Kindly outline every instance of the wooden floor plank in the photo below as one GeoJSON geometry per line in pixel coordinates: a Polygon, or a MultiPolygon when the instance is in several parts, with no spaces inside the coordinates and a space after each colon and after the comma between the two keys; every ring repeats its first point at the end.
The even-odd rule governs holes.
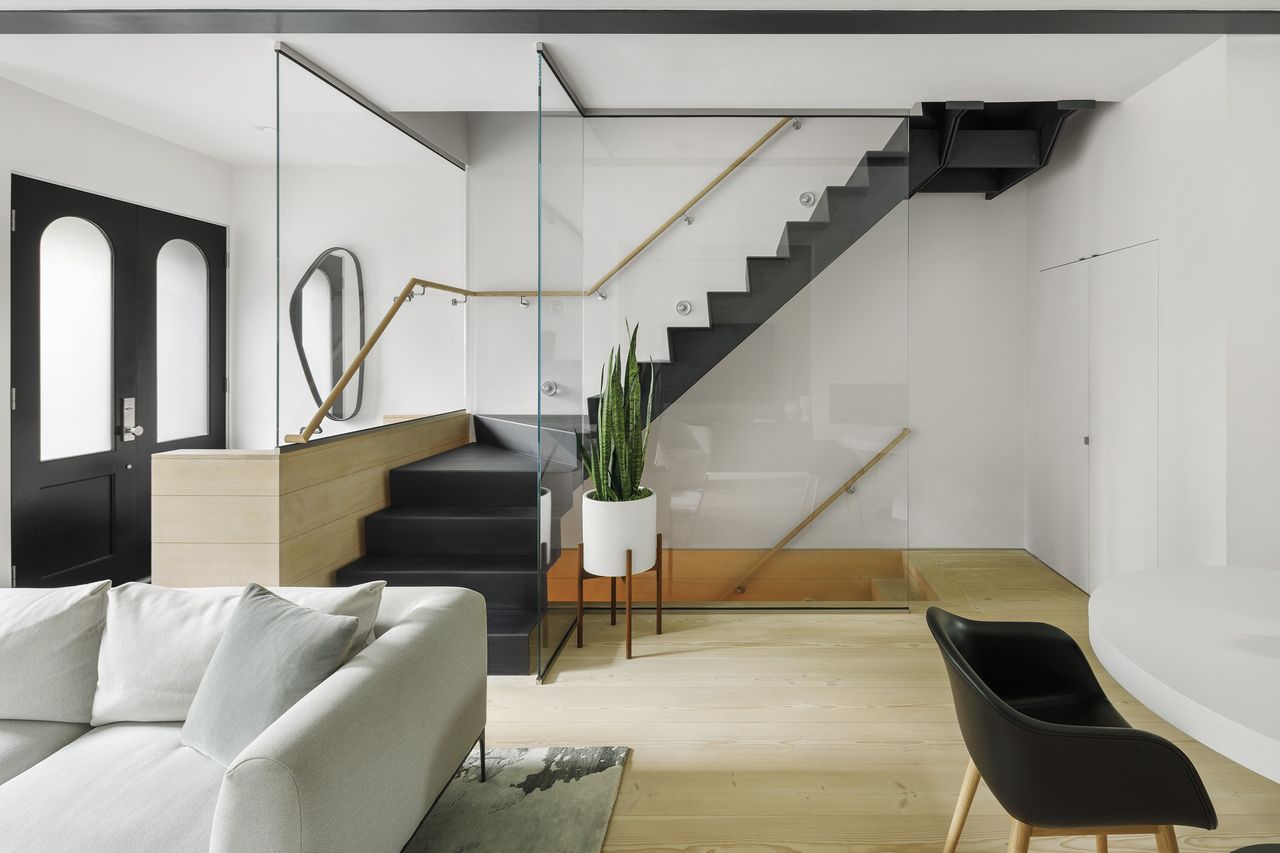
{"type": "MultiPolygon", "coordinates": [[[[907,613],[668,611],[662,637],[654,636],[652,614],[637,616],[634,660],[624,660],[621,626],[609,627],[607,614],[588,614],[584,649],[566,648],[546,684],[510,678],[490,679],[489,745],[621,744],[633,747],[604,849],[617,853],[939,853],[967,762],[942,664],[923,620],[923,603],[907,613]]],[[[912,565],[951,610],[980,618],[1050,621],[1070,632],[1087,649],[1086,596],[1023,551],[913,552],[912,565]]],[[[1202,773],[1221,819],[1217,832],[1178,828],[1183,853],[1224,853],[1252,843],[1280,841],[1280,786],[1239,767],[1173,729],[1117,686],[1090,655],[1105,690],[1130,722],[1170,738],[1184,748],[1202,773]]],[[[980,787],[959,853],[998,853],[1005,849],[1010,823],[986,788],[980,787]]],[[[1034,838],[1032,853],[1093,853],[1093,838],[1034,838]]],[[[1152,837],[1120,836],[1110,842],[1112,853],[1155,853],[1152,837]]]]}

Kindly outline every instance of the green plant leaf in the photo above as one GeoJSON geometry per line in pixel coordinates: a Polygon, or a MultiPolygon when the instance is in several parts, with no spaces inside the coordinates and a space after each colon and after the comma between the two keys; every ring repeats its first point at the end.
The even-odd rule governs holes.
{"type": "Polygon", "coordinates": [[[628,501],[646,497],[649,493],[642,485],[653,406],[655,375],[652,371],[646,407],[643,399],[645,395],[637,353],[638,327],[627,325],[628,340],[625,355],[621,346],[615,347],[602,367],[596,433],[594,440],[586,441],[578,436],[579,456],[595,489],[595,499],[606,501],[628,501]]]}

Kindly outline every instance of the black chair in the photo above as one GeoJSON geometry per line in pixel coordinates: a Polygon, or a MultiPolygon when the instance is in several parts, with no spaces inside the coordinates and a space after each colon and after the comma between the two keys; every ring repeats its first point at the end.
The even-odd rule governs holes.
{"type": "Polygon", "coordinates": [[[1183,752],[1163,737],[1131,728],[1106,697],[1079,646],[1062,630],[1044,623],[974,621],[934,608],[927,610],[927,622],[945,660],[958,720],[970,759],[944,852],[954,853],[979,781],[983,779],[1013,821],[1008,853],[1026,853],[1031,836],[1096,836],[1098,853],[1106,853],[1108,834],[1155,834],[1159,853],[1178,853],[1173,824],[1213,829],[1218,825],[1214,808],[1195,768],[1183,752]]]}

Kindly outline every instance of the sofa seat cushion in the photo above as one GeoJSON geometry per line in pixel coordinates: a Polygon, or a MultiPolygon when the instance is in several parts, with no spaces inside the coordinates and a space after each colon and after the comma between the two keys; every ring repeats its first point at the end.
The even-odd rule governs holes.
{"type": "Polygon", "coordinates": [[[208,851],[214,812],[223,776],[223,768],[180,742],[180,723],[121,723],[94,729],[0,787],[0,850],[34,853],[120,853],[208,851]]]}
{"type": "Polygon", "coordinates": [[[88,724],[34,720],[10,720],[0,719],[0,785],[6,782],[54,753],[90,730],[88,724]]]}

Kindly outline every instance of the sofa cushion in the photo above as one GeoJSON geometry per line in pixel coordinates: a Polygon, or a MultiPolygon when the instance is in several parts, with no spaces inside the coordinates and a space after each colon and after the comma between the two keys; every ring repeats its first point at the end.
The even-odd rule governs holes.
{"type": "MultiPolygon", "coordinates": [[[[93,698],[91,723],[95,726],[124,721],[184,721],[198,686],[243,590],[239,588],[183,589],[159,587],[148,584],[126,584],[112,590],[108,598],[106,626],[99,658],[97,691],[93,698]]],[[[384,581],[343,588],[278,588],[273,590],[289,601],[325,613],[353,616],[360,620],[353,652],[367,644],[375,623],[384,581]]]]}
{"type": "Polygon", "coordinates": [[[197,691],[182,731],[182,742],[226,766],[277,718],[332,674],[347,657],[359,624],[355,617],[326,614],[290,603],[256,584],[249,584],[222,636],[197,691]]]}
{"type": "Polygon", "coordinates": [[[88,724],[33,720],[0,720],[0,785],[41,761],[88,731],[88,724]]]}
{"type": "Polygon", "coordinates": [[[89,723],[97,675],[97,665],[110,581],[102,581],[78,586],[48,589],[7,589],[0,592],[0,719],[35,720],[89,723]]]}
{"type": "Polygon", "coordinates": [[[196,751],[180,744],[180,723],[145,724],[125,723],[94,729],[0,787],[0,850],[36,853],[136,853],[148,851],[208,853],[212,823],[224,769],[196,751]]]}

